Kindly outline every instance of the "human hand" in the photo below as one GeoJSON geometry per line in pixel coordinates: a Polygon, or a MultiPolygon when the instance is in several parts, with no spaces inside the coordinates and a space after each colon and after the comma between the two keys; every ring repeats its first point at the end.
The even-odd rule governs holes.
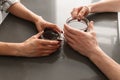
{"type": "Polygon", "coordinates": [[[18,56],[30,57],[34,57],[47,56],[51,54],[57,50],[60,46],[60,42],[56,40],[49,40],[39,39],[39,37],[40,37],[42,33],[39,33],[35,35],[28,39],[22,43],[21,44],[21,45],[18,51],[19,51],[18,54],[18,56]]]}
{"type": "Polygon", "coordinates": [[[96,49],[97,47],[98,49],[98,44],[96,38],[96,34],[94,30],[93,23],[94,22],[90,22],[88,27],[88,31],[86,32],[73,28],[66,24],[65,23],[64,30],[64,35],[67,42],[72,48],[80,53],[85,56],[88,57],[92,54],[93,54],[96,49]]]}
{"type": "Polygon", "coordinates": [[[36,26],[39,32],[43,31],[45,28],[50,28],[57,32],[60,32],[61,34],[62,31],[57,25],[44,20],[42,17],[38,16],[38,19],[35,23],[36,26]]]}
{"type": "Polygon", "coordinates": [[[73,19],[77,19],[80,20],[87,16],[90,12],[90,9],[86,6],[80,6],[82,7],[75,8],[72,10],[71,15],[73,19]]]}

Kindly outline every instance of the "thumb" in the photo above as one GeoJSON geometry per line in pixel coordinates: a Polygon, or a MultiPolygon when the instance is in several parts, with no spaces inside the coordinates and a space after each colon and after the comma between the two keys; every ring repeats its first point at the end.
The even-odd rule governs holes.
{"type": "Polygon", "coordinates": [[[34,36],[37,38],[38,38],[42,35],[44,31],[38,33],[34,36]]]}
{"type": "Polygon", "coordinates": [[[62,33],[62,30],[59,28],[61,27],[59,27],[55,24],[49,22],[45,25],[50,27],[47,28],[50,28],[54,30],[55,31],[62,33]]]}
{"type": "Polygon", "coordinates": [[[89,32],[94,30],[94,24],[93,26],[94,22],[93,21],[89,21],[91,22],[88,24],[87,32],[88,30],[89,32]]]}

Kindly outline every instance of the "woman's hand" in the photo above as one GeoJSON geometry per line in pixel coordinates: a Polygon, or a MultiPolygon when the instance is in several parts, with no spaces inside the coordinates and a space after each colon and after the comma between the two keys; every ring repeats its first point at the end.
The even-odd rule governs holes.
{"type": "Polygon", "coordinates": [[[58,41],[53,40],[49,40],[39,39],[39,37],[40,37],[42,33],[39,33],[33,36],[27,40],[20,44],[21,45],[18,51],[18,52],[17,56],[32,57],[49,56],[47,55],[49,55],[56,51],[60,46],[60,42],[58,41]]]}
{"type": "Polygon", "coordinates": [[[86,32],[76,29],[73,28],[68,25],[65,24],[64,29],[64,35],[67,42],[72,48],[80,53],[85,56],[88,57],[92,54],[94,53],[94,50],[95,52],[98,47],[98,44],[96,38],[96,33],[94,32],[93,23],[94,22],[90,22],[89,24],[88,31],[86,32]]]}
{"type": "Polygon", "coordinates": [[[73,19],[77,19],[80,20],[87,16],[90,12],[90,9],[86,6],[80,6],[82,7],[75,8],[72,10],[71,15],[73,19]]]}

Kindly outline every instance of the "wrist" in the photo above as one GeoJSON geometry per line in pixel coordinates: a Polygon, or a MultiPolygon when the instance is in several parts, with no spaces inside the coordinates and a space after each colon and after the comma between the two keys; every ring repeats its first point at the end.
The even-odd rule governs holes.
{"type": "Polygon", "coordinates": [[[16,51],[15,56],[25,56],[23,54],[25,53],[25,49],[24,51],[25,47],[24,43],[18,43],[17,48],[16,46],[16,51]]]}
{"type": "Polygon", "coordinates": [[[88,6],[89,13],[92,13],[93,12],[92,7],[92,5],[88,5],[87,8],[88,6]]]}
{"type": "Polygon", "coordinates": [[[45,24],[45,20],[40,16],[36,16],[38,17],[34,20],[34,22],[36,26],[36,27],[43,26],[45,24]]]}
{"type": "Polygon", "coordinates": [[[14,45],[13,50],[10,51],[14,51],[12,53],[12,56],[20,56],[21,50],[22,52],[21,43],[14,43],[16,44],[12,44],[14,45]]]}
{"type": "Polygon", "coordinates": [[[34,23],[42,22],[43,18],[40,16],[36,15],[33,20],[34,23]]]}
{"type": "Polygon", "coordinates": [[[91,60],[95,60],[94,59],[99,57],[105,54],[101,48],[100,47],[96,47],[96,49],[87,57],[91,60]]]}
{"type": "Polygon", "coordinates": [[[8,53],[7,51],[5,55],[14,56],[22,56],[21,53],[23,53],[24,50],[22,49],[24,49],[22,43],[9,43],[7,44],[8,50],[7,49],[8,53]]]}

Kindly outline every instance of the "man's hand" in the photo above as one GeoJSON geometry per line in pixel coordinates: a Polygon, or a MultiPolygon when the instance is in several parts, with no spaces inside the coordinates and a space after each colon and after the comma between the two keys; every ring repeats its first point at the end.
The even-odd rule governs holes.
{"type": "Polygon", "coordinates": [[[17,56],[32,57],[49,56],[47,55],[49,55],[56,51],[60,46],[60,42],[58,41],[40,39],[38,38],[41,36],[42,32],[39,33],[33,36],[19,45],[22,45],[20,46],[17,54],[15,55],[17,56]]]}
{"type": "Polygon", "coordinates": [[[65,24],[64,29],[64,35],[67,42],[73,49],[77,51],[83,55],[87,57],[91,57],[89,56],[94,53],[94,51],[98,48],[98,44],[96,38],[96,34],[93,27],[93,22],[90,22],[89,25],[87,32],[86,32],[76,29],[73,28],[68,25],[65,24]]]}

